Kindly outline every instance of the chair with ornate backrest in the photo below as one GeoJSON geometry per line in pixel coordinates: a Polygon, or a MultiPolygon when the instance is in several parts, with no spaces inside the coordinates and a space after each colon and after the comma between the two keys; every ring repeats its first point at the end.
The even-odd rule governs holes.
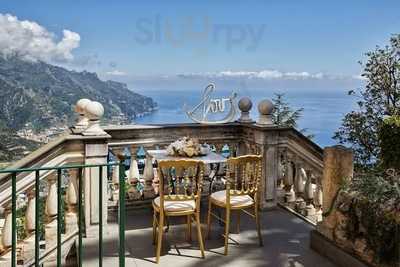
{"type": "Polygon", "coordinates": [[[154,211],[153,222],[153,241],[156,245],[156,262],[159,262],[162,244],[164,222],[167,217],[172,216],[186,216],[187,222],[188,239],[191,240],[191,232],[192,218],[196,223],[199,244],[201,252],[201,255],[204,259],[204,245],[201,232],[200,215],[200,209],[201,193],[203,182],[204,164],[200,161],[188,159],[186,160],[160,160],[158,163],[159,185],[159,196],[153,200],[153,206],[154,211]]]}
{"type": "Polygon", "coordinates": [[[233,158],[227,159],[226,182],[226,190],[219,191],[211,194],[209,198],[209,203],[207,221],[207,238],[210,238],[211,226],[211,218],[214,217],[218,220],[225,223],[225,256],[228,252],[228,243],[231,211],[237,211],[237,228],[239,232],[240,214],[241,211],[255,219],[260,246],[263,245],[261,230],[259,210],[260,200],[260,184],[262,169],[262,157],[257,155],[246,155],[233,158]],[[213,205],[225,209],[225,220],[219,217],[215,214],[211,212],[213,205]],[[248,209],[254,208],[254,214],[248,211],[248,209]]]}

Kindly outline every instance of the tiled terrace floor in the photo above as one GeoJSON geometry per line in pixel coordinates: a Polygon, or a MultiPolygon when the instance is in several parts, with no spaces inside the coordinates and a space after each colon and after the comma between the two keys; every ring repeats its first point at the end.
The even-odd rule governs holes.
{"type": "MultiPolygon", "coordinates": [[[[165,236],[160,264],[156,265],[154,261],[155,252],[152,242],[152,230],[151,226],[152,214],[150,208],[145,210],[130,211],[127,217],[126,244],[126,266],[171,266],[175,267],[186,266],[194,267],[203,266],[228,266],[232,267],[241,266],[249,267],[254,266],[291,266],[329,267],[334,266],[331,262],[317,254],[309,248],[309,232],[314,228],[299,218],[280,208],[262,213],[262,221],[264,244],[263,248],[258,246],[254,220],[243,214],[241,218],[241,231],[239,235],[232,233],[231,238],[239,243],[237,244],[230,240],[229,253],[228,257],[223,255],[223,240],[222,236],[223,228],[214,221],[212,239],[205,240],[206,250],[206,258],[201,260],[197,241],[195,227],[192,231],[193,237],[192,245],[185,241],[185,227],[178,224],[183,222],[183,218],[171,222],[170,230],[165,236]]],[[[118,266],[118,224],[110,222],[104,238],[104,266],[118,266]]],[[[97,239],[84,239],[84,266],[98,266],[97,239]]],[[[203,223],[203,231],[205,234],[205,227],[203,223]]]]}

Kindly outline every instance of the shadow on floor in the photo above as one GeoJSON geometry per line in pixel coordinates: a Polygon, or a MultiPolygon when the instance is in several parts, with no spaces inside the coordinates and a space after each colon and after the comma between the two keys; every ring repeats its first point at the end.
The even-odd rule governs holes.
{"type": "MultiPolygon", "coordinates": [[[[236,228],[232,228],[233,232],[230,236],[234,241],[230,240],[228,256],[223,255],[224,249],[223,236],[223,227],[213,221],[213,229],[210,241],[205,239],[206,253],[205,259],[201,259],[197,241],[197,235],[193,223],[192,234],[192,243],[187,243],[185,236],[184,218],[171,218],[169,232],[164,235],[160,266],[188,266],[192,267],[205,266],[243,266],[247,267],[256,266],[305,266],[326,267],[334,266],[330,261],[322,257],[309,248],[309,233],[314,227],[286,211],[279,208],[274,210],[262,212],[262,231],[264,243],[264,247],[259,247],[254,220],[243,214],[241,218],[241,229],[240,234],[235,234],[236,228]]],[[[152,244],[152,209],[145,210],[131,211],[127,216],[125,236],[125,252],[127,266],[154,266],[155,248],[152,244]]],[[[104,264],[113,264],[118,262],[118,225],[114,219],[110,220],[103,242],[104,252],[104,264]]],[[[94,239],[85,239],[84,246],[84,266],[98,266],[98,240],[94,239]]],[[[204,237],[206,230],[204,223],[202,229],[204,237]]],[[[235,215],[232,220],[235,227],[235,215]]],[[[202,222],[206,222],[203,217],[202,222]]],[[[206,214],[205,210],[202,214],[206,214]]]]}

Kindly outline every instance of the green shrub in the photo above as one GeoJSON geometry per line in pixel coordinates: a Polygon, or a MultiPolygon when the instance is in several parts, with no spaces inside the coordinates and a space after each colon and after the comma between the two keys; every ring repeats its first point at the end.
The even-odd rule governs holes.
{"type": "Polygon", "coordinates": [[[379,135],[379,142],[381,150],[380,155],[381,160],[381,164],[384,169],[392,168],[400,170],[400,116],[392,116],[387,118],[386,118],[380,128],[379,135]]]}
{"type": "Polygon", "coordinates": [[[398,263],[400,258],[400,176],[393,170],[383,174],[372,173],[366,174],[356,177],[348,184],[343,187],[341,191],[342,196],[338,198],[338,208],[349,219],[346,229],[346,234],[349,239],[354,241],[358,238],[362,238],[366,239],[369,247],[373,250],[375,257],[375,262],[379,264],[383,264],[391,266],[398,263]]]}

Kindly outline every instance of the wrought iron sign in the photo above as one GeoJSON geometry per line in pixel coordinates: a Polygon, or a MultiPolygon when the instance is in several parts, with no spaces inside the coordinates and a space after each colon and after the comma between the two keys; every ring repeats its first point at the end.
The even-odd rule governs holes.
{"type": "Polygon", "coordinates": [[[208,124],[218,124],[230,122],[234,121],[236,116],[236,110],[235,99],[237,94],[233,92],[230,97],[224,98],[212,98],[212,94],[215,89],[215,84],[209,84],[204,90],[200,103],[191,109],[188,109],[186,105],[184,105],[184,110],[190,119],[197,123],[208,124]],[[218,118],[218,114],[221,114],[220,118],[218,118]],[[225,110],[230,109],[227,111],[225,110]]]}

